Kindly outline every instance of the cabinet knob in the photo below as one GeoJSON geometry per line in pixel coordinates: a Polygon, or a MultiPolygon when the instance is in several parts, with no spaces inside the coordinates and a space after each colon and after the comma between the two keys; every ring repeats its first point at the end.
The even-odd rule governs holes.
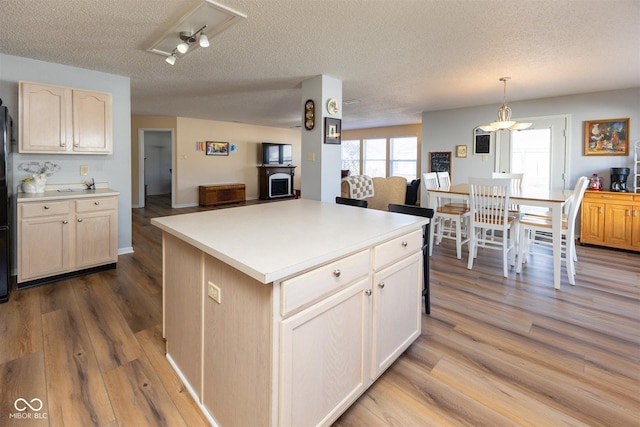
{"type": "Polygon", "coordinates": [[[380,288],[384,288],[385,287],[385,283],[383,282],[379,282],[378,285],[380,288]]]}
{"type": "Polygon", "coordinates": [[[371,296],[372,292],[372,290],[370,289],[366,289],[365,291],[366,295],[371,296]]]}
{"type": "Polygon", "coordinates": [[[77,220],[78,222],[82,222],[84,220],[82,218],[78,218],[77,220]]]}
{"type": "Polygon", "coordinates": [[[339,269],[335,269],[333,272],[333,275],[337,278],[338,276],[339,278],[341,274],[341,270],[339,269]]]}
{"type": "Polygon", "coordinates": [[[63,220],[62,223],[63,224],[68,224],[68,221],[67,220],[63,220]]]}
{"type": "Polygon", "coordinates": [[[407,241],[402,241],[402,245],[403,247],[407,247],[408,243],[407,241]]]}
{"type": "Polygon", "coordinates": [[[49,205],[45,205],[44,208],[46,210],[50,209],[49,205]]]}
{"type": "Polygon", "coordinates": [[[94,204],[96,205],[100,205],[100,201],[95,201],[94,204]]]}

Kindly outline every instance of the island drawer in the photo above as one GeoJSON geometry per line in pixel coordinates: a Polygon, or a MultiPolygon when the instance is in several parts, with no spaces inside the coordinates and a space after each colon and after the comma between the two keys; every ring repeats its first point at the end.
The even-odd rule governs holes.
{"type": "Polygon", "coordinates": [[[69,214],[69,201],[60,201],[58,202],[49,202],[27,203],[19,203],[20,212],[19,219],[29,218],[34,218],[48,216],[69,214]]]}
{"type": "Polygon", "coordinates": [[[87,212],[103,210],[112,210],[117,209],[117,198],[113,197],[109,198],[90,198],[86,199],[76,200],[76,210],[78,213],[83,212],[87,212]]]}
{"type": "Polygon", "coordinates": [[[281,305],[281,315],[285,316],[293,311],[326,295],[359,278],[368,274],[370,269],[370,250],[365,250],[313,270],[282,282],[281,305]]]}
{"type": "Polygon", "coordinates": [[[423,242],[422,230],[417,230],[410,233],[381,244],[374,248],[374,268],[377,270],[402,258],[405,258],[412,253],[421,249],[423,242]]]}

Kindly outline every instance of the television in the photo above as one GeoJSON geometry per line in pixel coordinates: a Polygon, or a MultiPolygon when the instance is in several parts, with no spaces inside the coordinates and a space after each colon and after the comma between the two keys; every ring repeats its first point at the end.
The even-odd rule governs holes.
{"type": "Polygon", "coordinates": [[[262,144],[262,165],[287,165],[292,163],[292,144],[284,144],[264,142],[262,144]]]}

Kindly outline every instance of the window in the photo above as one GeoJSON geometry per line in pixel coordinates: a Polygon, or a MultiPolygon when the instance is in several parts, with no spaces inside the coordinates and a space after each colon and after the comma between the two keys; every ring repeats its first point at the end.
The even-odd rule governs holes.
{"type": "Polygon", "coordinates": [[[351,175],[360,175],[360,140],[343,140],[341,144],[342,160],[342,170],[349,170],[351,175]]]}
{"type": "Polygon", "coordinates": [[[364,145],[363,174],[373,177],[386,177],[386,157],[386,139],[364,139],[364,145]]]}
{"type": "Polygon", "coordinates": [[[409,182],[419,177],[420,161],[420,149],[417,136],[405,136],[401,137],[384,137],[343,140],[341,150],[341,165],[343,170],[349,170],[352,175],[364,174],[374,177],[403,176],[409,182]]]}
{"type": "Polygon", "coordinates": [[[401,138],[390,138],[390,176],[403,176],[410,182],[417,177],[417,137],[403,137],[401,138]]]}

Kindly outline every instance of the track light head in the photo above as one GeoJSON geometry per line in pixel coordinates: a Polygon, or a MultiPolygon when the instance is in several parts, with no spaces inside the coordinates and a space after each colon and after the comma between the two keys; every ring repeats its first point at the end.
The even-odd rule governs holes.
{"type": "Polygon", "coordinates": [[[178,44],[176,48],[178,52],[182,53],[180,54],[185,54],[189,48],[189,44],[187,42],[183,42],[179,44],[178,44]]]}
{"type": "Polygon", "coordinates": [[[209,47],[210,43],[209,44],[209,40],[205,33],[201,33],[199,37],[199,45],[204,48],[209,47]]]}
{"type": "Polygon", "coordinates": [[[175,55],[175,53],[173,53],[164,60],[171,65],[174,65],[176,62],[177,58],[175,55]]]}

